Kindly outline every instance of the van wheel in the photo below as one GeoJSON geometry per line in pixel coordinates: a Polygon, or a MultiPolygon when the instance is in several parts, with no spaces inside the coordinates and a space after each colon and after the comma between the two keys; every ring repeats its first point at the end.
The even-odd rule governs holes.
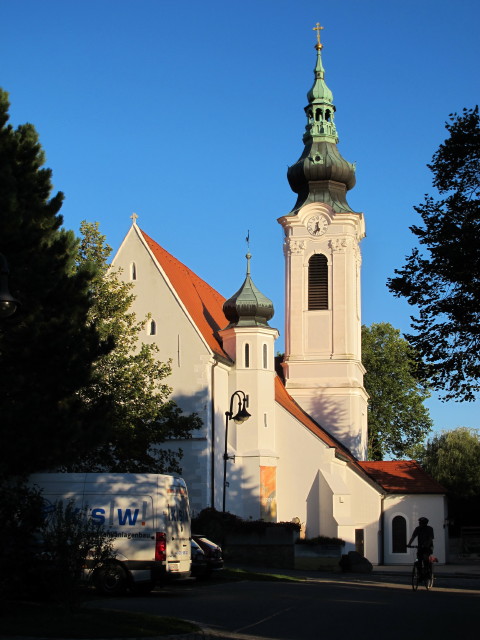
{"type": "Polygon", "coordinates": [[[125,570],[118,563],[111,563],[100,568],[95,572],[94,581],[95,588],[104,595],[115,596],[125,593],[127,586],[127,576],[125,570]]]}

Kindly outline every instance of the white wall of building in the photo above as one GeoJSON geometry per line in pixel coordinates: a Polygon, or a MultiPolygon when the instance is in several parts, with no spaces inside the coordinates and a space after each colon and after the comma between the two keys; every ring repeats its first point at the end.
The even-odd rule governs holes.
{"type": "MultiPolygon", "coordinates": [[[[181,463],[183,474],[188,484],[191,503],[194,512],[211,503],[211,486],[212,408],[211,391],[212,385],[211,372],[213,359],[210,351],[151,255],[136,226],[132,227],[114,259],[113,267],[122,269],[122,280],[133,282],[136,299],[131,307],[139,320],[150,314],[156,325],[155,335],[150,335],[149,322],[140,338],[144,343],[154,343],[159,347],[158,360],[171,363],[171,375],[164,380],[173,390],[172,397],[186,414],[196,412],[202,420],[203,428],[193,433],[191,440],[178,443],[171,441],[165,446],[172,449],[179,447],[185,452],[181,463]],[[135,280],[132,279],[133,264],[135,267],[135,280]]],[[[219,410],[215,409],[215,423],[222,422],[218,415],[219,410]]],[[[217,424],[217,432],[222,426],[217,424]]],[[[217,380],[221,375],[217,372],[217,380]]]]}
{"type": "Polygon", "coordinates": [[[347,213],[334,213],[332,208],[324,203],[311,203],[301,208],[294,216],[284,216],[278,220],[285,230],[286,300],[285,327],[285,360],[283,364],[287,390],[300,406],[330,433],[343,443],[359,459],[365,459],[367,448],[367,395],[363,386],[364,369],[361,360],[361,311],[360,278],[361,255],[359,245],[366,232],[363,214],[347,213]],[[308,302],[309,261],[316,254],[324,255],[328,262],[328,309],[310,310],[308,302]],[[312,236],[310,220],[323,220],[322,232],[312,236]]]}
{"type": "Polygon", "coordinates": [[[387,495],[384,501],[384,560],[385,564],[412,564],[416,556],[416,550],[407,549],[405,553],[393,553],[392,526],[393,519],[397,516],[405,518],[406,524],[406,541],[408,542],[413,531],[417,525],[419,517],[428,517],[429,525],[433,527],[435,536],[434,547],[434,554],[443,565],[446,561],[446,551],[447,531],[445,527],[446,511],[445,497],[441,495],[419,494],[411,494],[407,495],[387,495]]]}
{"type": "Polygon", "coordinates": [[[278,404],[276,410],[278,466],[277,475],[278,521],[290,521],[296,517],[305,525],[307,538],[322,535],[343,538],[346,542],[345,553],[355,549],[355,529],[364,530],[364,553],[372,563],[379,564],[378,552],[381,506],[380,491],[361,477],[344,462],[335,457],[334,450],[330,448],[278,404]]]}

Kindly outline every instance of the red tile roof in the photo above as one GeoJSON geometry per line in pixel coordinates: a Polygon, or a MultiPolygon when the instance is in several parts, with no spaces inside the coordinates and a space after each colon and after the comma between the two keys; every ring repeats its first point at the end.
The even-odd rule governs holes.
{"type": "Polygon", "coordinates": [[[214,353],[225,358],[230,359],[224,351],[218,337],[218,331],[224,328],[229,324],[223,312],[223,305],[225,298],[169,253],[145,233],[141,231],[143,237],[161,267],[164,271],[186,309],[205,340],[214,353]]]}
{"type": "Polygon", "coordinates": [[[358,463],[371,478],[384,489],[390,493],[411,494],[444,494],[446,490],[435,480],[415,461],[363,461],[358,463]]]}

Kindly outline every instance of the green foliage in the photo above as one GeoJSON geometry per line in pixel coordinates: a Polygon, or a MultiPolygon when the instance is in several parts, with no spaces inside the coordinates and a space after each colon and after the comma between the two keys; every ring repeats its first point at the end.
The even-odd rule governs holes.
{"type": "Polygon", "coordinates": [[[462,526],[472,525],[480,526],[480,431],[473,429],[461,427],[450,431],[444,431],[430,439],[418,454],[417,458],[426,471],[446,488],[449,505],[449,515],[455,524],[452,533],[458,535],[462,526]]]}
{"type": "Polygon", "coordinates": [[[111,539],[107,531],[92,520],[88,515],[86,509],[78,509],[71,500],[65,504],[58,502],[44,512],[45,517],[38,533],[40,542],[37,560],[37,573],[36,584],[38,593],[70,605],[76,601],[80,585],[91,576],[96,569],[115,557],[111,539]],[[88,565],[88,573],[84,575],[84,569],[88,565]]]}
{"type": "Polygon", "coordinates": [[[134,298],[133,283],[121,281],[120,272],[109,267],[108,260],[111,250],[99,230],[98,223],[83,222],[81,226],[82,237],[78,255],[78,268],[87,268],[95,274],[90,290],[91,306],[88,316],[88,324],[97,331],[102,340],[113,345],[112,349],[98,358],[93,366],[97,382],[83,389],[80,395],[87,406],[100,396],[109,407],[108,421],[104,425],[105,442],[93,448],[82,459],[69,466],[68,470],[127,472],[180,472],[181,451],[158,446],[172,439],[185,439],[191,437],[191,431],[200,428],[202,420],[195,414],[185,417],[177,405],[170,399],[171,389],[164,381],[170,373],[169,363],[162,363],[157,359],[158,347],[154,344],[141,343],[141,338],[148,318],[138,320],[131,308],[134,298]]]}
{"type": "Polygon", "coordinates": [[[450,495],[462,498],[480,496],[480,431],[460,426],[459,428],[436,435],[427,442],[418,459],[427,472],[445,487],[450,495]]]}
{"type": "Polygon", "coordinates": [[[114,557],[111,540],[105,530],[92,521],[84,511],[75,508],[73,503],[50,505],[48,509],[40,491],[29,487],[19,481],[4,481],[0,487],[0,516],[2,524],[0,531],[0,596],[13,598],[55,599],[66,604],[74,603],[80,583],[84,578],[83,568],[88,558],[90,572],[114,557]]]}
{"type": "Polygon", "coordinates": [[[393,326],[388,323],[378,323],[370,327],[362,326],[362,360],[366,370],[364,385],[369,396],[368,409],[368,460],[382,460],[387,455],[398,458],[409,456],[414,445],[422,442],[433,426],[428,410],[423,403],[430,396],[427,384],[422,380],[422,367],[414,350],[393,326]]]}
{"type": "Polygon", "coordinates": [[[196,517],[192,518],[191,524],[193,533],[204,535],[209,539],[218,544],[224,545],[225,537],[228,533],[251,534],[264,534],[267,529],[280,529],[288,531],[300,531],[300,524],[293,522],[281,522],[277,523],[260,520],[245,520],[229,512],[222,512],[210,507],[202,510],[196,517]]]}
{"type": "Polygon", "coordinates": [[[296,544],[301,544],[309,546],[320,546],[324,545],[345,546],[345,541],[341,539],[336,537],[332,537],[324,536],[320,535],[313,538],[301,538],[296,541],[296,544]]]}
{"type": "Polygon", "coordinates": [[[389,280],[388,286],[395,295],[405,297],[410,304],[417,307],[419,314],[411,318],[414,334],[406,336],[428,365],[433,387],[441,392],[444,398],[472,401],[480,387],[480,255],[480,135],[479,106],[472,109],[465,109],[461,115],[453,114],[446,126],[449,136],[435,153],[429,168],[433,174],[433,185],[442,197],[438,200],[426,194],[424,203],[414,208],[423,220],[423,226],[412,226],[411,230],[418,239],[421,249],[415,248],[407,258],[404,268],[395,271],[397,276],[389,280]]]}
{"type": "Polygon", "coordinates": [[[0,411],[2,427],[2,446],[0,450],[0,475],[6,477],[45,470],[79,455],[101,436],[104,413],[100,400],[93,398],[89,406],[82,402],[78,394],[79,389],[95,382],[92,364],[106,348],[99,340],[95,327],[86,323],[90,307],[89,286],[93,275],[89,267],[75,268],[77,241],[73,233],[62,228],[62,218],[59,213],[63,200],[62,192],[52,196],[51,170],[43,168],[44,154],[32,124],[19,125],[15,130],[8,122],[8,95],[0,89],[0,251],[6,257],[10,268],[9,285],[11,294],[22,303],[13,316],[0,321],[0,411]]]}

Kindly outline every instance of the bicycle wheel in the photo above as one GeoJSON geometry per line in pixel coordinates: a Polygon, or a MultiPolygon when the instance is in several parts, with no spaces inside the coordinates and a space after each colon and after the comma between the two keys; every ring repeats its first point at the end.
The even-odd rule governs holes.
{"type": "Polygon", "coordinates": [[[412,586],[413,590],[417,590],[420,580],[420,574],[419,569],[417,565],[417,563],[415,563],[413,567],[412,574],[412,586]]]}

